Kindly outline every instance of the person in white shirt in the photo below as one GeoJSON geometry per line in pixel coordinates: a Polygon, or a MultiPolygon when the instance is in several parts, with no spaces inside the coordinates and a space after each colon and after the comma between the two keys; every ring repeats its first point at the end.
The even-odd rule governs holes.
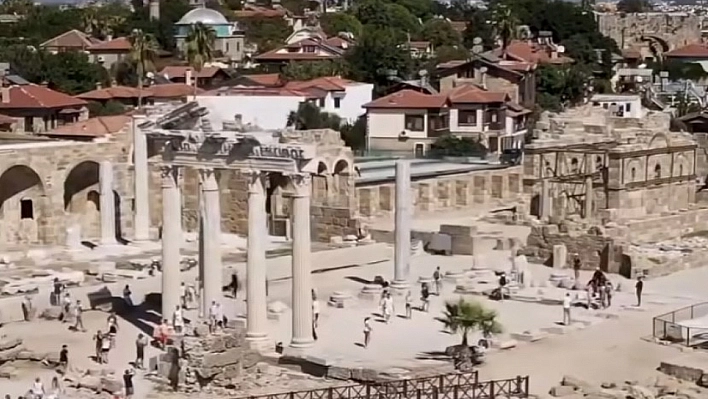
{"type": "Polygon", "coordinates": [[[212,304],[209,310],[209,324],[210,332],[212,333],[216,332],[217,327],[219,322],[222,318],[220,305],[216,301],[212,301],[212,304]]]}
{"type": "Polygon", "coordinates": [[[563,323],[566,325],[570,325],[571,321],[571,316],[570,312],[571,308],[571,298],[570,293],[566,293],[566,294],[563,300],[563,323]]]}
{"type": "Polygon", "coordinates": [[[44,387],[39,377],[37,377],[32,385],[30,392],[37,398],[42,398],[45,393],[44,387]]]}
{"type": "Polygon", "coordinates": [[[186,308],[187,306],[187,295],[186,297],[187,291],[186,286],[184,282],[182,282],[180,286],[180,298],[182,305],[182,307],[186,308]]]}
{"type": "Polygon", "coordinates": [[[182,333],[184,325],[184,321],[183,317],[182,308],[180,305],[177,305],[173,314],[173,326],[175,330],[175,333],[180,334],[182,333]]]}

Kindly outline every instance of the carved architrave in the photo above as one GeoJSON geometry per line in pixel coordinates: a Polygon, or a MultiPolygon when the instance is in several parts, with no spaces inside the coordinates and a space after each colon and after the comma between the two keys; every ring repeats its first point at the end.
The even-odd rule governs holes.
{"type": "Polygon", "coordinates": [[[265,194],[265,176],[267,175],[259,170],[251,169],[247,169],[240,172],[247,180],[248,186],[248,190],[249,194],[265,194]]]}

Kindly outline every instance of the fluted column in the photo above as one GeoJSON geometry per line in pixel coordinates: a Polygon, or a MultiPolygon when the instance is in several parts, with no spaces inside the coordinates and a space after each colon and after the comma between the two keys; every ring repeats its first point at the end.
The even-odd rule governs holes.
{"type": "Polygon", "coordinates": [[[302,348],[312,346],[315,341],[312,334],[311,259],[310,205],[311,187],[311,174],[296,174],[291,176],[291,180],[294,187],[292,214],[293,221],[292,226],[293,230],[292,261],[292,336],[291,347],[302,348]]]}
{"type": "Polygon", "coordinates": [[[149,228],[150,224],[149,207],[149,175],[148,152],[146,136],[138,126],[144,119],[135,117],[133,120],[133,139],[134,195],[134,241],[145,241],[149,240],[149,228]]]}
{"type": "Polygon", "coordinates": [[[169,319],[180,301],[180,285],[181,281],[180,270],[180,249],[182,236],[181,231],[181,218],[179,180],[179,173],[177,167],[166,166],[162,168],[162,194],[163,198],[162,237],[162,317],[169,319]]]}
{"type": "Polygon", "coordinates": [[[246,175],[249,180],[248,191],[248,237],[247,260],[247,339],[257,341],[267,339],[267,304],[266,287],[267,271],[265,251],[266,227],[267,215],[266,211],[265,182],[265,176],[259,171],[249,171],[246,175]]]}
{"type": "Polygon", "coordinates": [[[102,161],[100,164],[99,174],[100,204],[101,238],[101,245],[113,245],[117,243],[116,236],[116,231],[115,202],[113,188],[113,167],[111,161],[102,161]]]}
{"type": "Polygon", "coordinates": [[[396,164],[395,210],[395,242],[394,265],[394,278],[392,283],[392,287],[398,289],[404,289],[409,287],[409,267],[411,252],[411,209],[412,199],[410,193],[410,162],[403,160],[398,160],[396,164]]]}
{"type": "Polygon", "coordinates": [[[204,289],[203,300],[205,309],[208,309],[208,305],[213,301],[221,302],[223,285],[222,282],[223,276],[221,246],[221,218],[219,190],[214,168],[202,168],[200,171],[201,185],[204,216],[202,226],[204,230],[203,238],[204,262],[203,285],[204,289]]]}

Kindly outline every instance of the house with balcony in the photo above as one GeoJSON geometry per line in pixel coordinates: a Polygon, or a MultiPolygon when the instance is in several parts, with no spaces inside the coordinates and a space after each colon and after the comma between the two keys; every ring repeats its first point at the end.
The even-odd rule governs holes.
{"type": "Polygon", "coordinates": [[[363,106],[367,111],[367,145],[370,150],[398,152],[412,152],[420,156],[428,151],[435,140],[441,136],[450,134],[459,137],[470,137],[478,140],[487,147],[490,152],[500,153],[504,149],[521,148],[526,134],[530,111],[512,100],[508,93],[490,91],[472,84],[466,84],[442,94],[427,94],[412,90],[404,90],[382,97],[363,106]]]}

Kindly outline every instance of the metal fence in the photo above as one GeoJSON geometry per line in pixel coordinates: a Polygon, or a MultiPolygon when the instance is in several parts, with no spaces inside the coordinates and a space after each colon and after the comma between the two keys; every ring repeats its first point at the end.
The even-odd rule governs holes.
{"type": "Polygon", "coordinates": [[[675,342],[690,347],[700,346],[708,342],[708,329],[696,327],[686,327],[680,324],[681,322],[693,319],[703,318],[708,316],[708,302],[703,302],[679,309],[653,318],[653,337],[666,341],[675,342]]]}
{"type": "Polygon", "coordinates": [[[477,372],[469,373],[455,373],[423,378],[389,381],[371,384],[358,384],[336,387],[302,391],[296,391],[246,397],[242,399],[484,399],[507,398],[529,398],[529,376],[501,380],[479,381],[477,372]]]}

